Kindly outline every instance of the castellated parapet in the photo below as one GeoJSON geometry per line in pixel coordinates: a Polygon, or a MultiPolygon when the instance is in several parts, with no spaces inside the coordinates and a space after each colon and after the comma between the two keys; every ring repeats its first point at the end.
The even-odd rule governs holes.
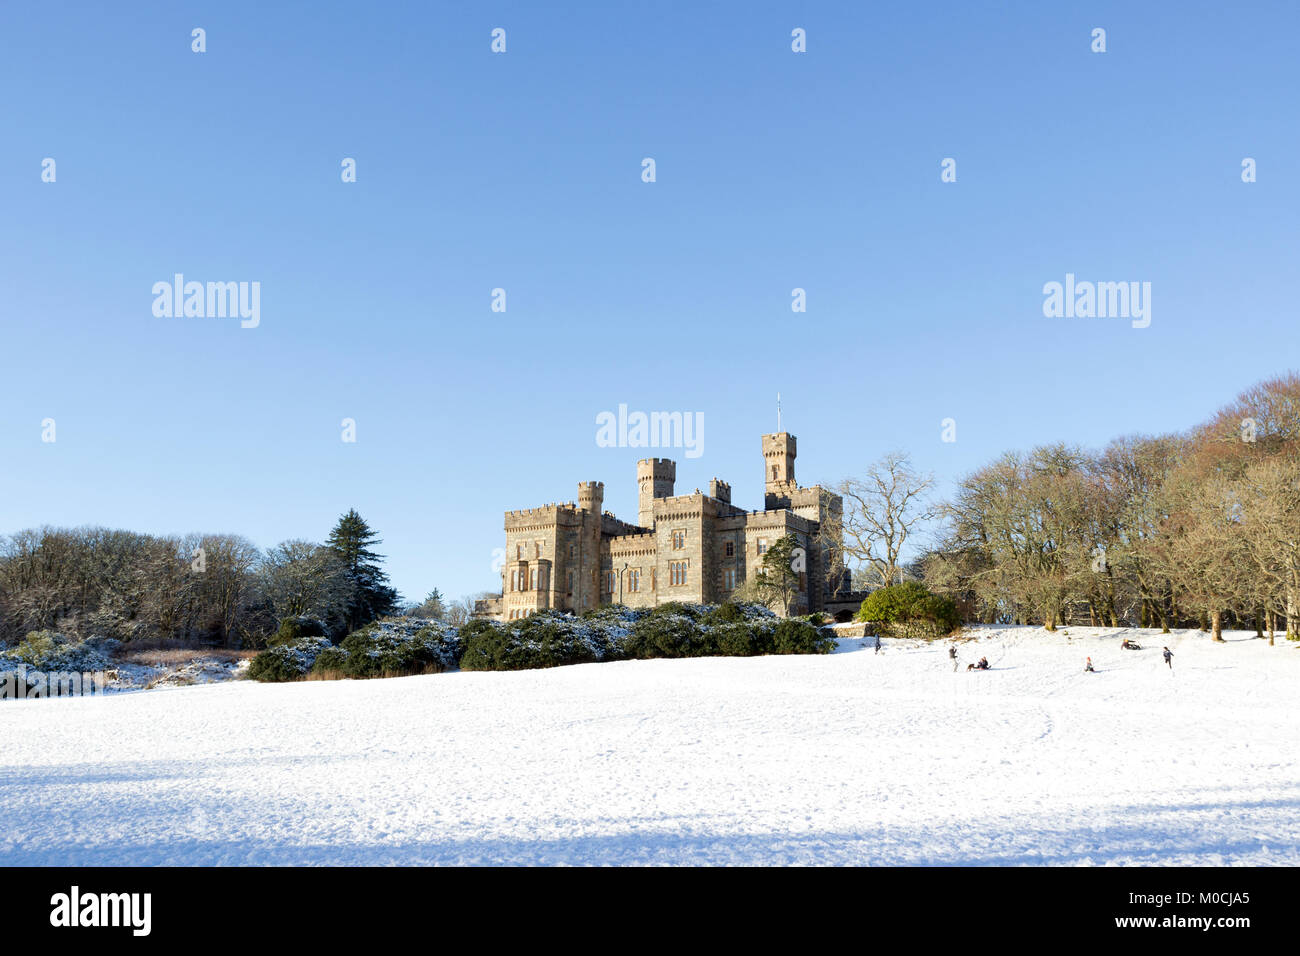
{"type": "Polygon", "coordinates": [[[505,512],[506,553],[501,596],[480,602],[478,615],[511,620],[546,608],[577,612],[620,600],[629,606],[648,607],[671,601],[715,603],[727,600],[762,566],[763,554],[783,536],[791,533],[808,552],[808,571],[790,613],[806,613],[820,609],[825,596],[821,558],[827,546],[822,529],[837,525],[824,519],[840,509],[840,499],[818,487],[799,488],[794,478],[795,437],[784,432],[763,436],[765,508],[749,512],[732,504],[731,484],[716,477],[709,481],[707,493],[675,494],[676,462],[665,458],[643,459],[637,463],[638,521],[633,525],[603,510],[604,484],[598,481],[579,482],[577,501],[505,512]]]}

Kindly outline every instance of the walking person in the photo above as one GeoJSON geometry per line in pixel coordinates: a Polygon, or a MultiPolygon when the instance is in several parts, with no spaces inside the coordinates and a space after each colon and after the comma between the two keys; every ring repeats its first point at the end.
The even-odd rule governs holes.
{"type": "Polygon", "coordinates": [[[949,656],[953,663],[953,671],[955,672],[958,670],[959,664],[956,646],[954,645],[949,646],[949,656]]]}
{"type": "Polygon", "coordinates": [[[1086,660],[1084,671],[1087,672],[1095,673],[1095,671],[1089,655],[1086,660]]]}
{"type": "Polygon", "coordinates": [[[1166,645],[1163,649],[1163,658],[1170,670],[1172,670],[1172,653],[1166,645]]]}
{"type": "Polygon", "coordinates": [[[881,649],[881,639],[878,633],[874,636],[874,650],[875,654],[879,653],[881,649]]]}

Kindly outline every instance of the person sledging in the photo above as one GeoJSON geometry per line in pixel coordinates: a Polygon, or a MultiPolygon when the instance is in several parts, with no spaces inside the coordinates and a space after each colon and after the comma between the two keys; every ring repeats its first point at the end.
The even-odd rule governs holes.
{"type": "Polygon", "coordinates": [[[1088,672],[1095,673],[1095,672],[1090,656],[1086,658],[1085,668],[1084,666],[1084,672],[1088,672]]]}

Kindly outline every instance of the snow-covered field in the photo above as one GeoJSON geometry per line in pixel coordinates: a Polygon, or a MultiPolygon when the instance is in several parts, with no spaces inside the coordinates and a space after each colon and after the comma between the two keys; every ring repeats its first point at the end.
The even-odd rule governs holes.
{"type": "Polygon", "coordinates": [[[1218,647],[1199,633],[1072,628],[1053,636],[1036,628],[983,629],[960,648],[963,670],[954,674],[944,641],[930,646],[888,641],[878,656],[865,641],[849,640],[833,656],[621,662],[512,673],[456,673],[403,679],[263,685],[242,681],[82,699],[0,701],[0,864],[606,863],[1085,864],[1300,864],[1300,646],[1234,633],[1218,647]],[[967,674],[963,664],[984,654],[994,670],[967,674]],[[1165,642],[1176,653],[1172,674],[1159,658],[1165,642]],[[1120,634],[1148,649],[1120,651],[1120,634]],[[1081,672],[1087,654],[1099,672],[1081,672]]]}

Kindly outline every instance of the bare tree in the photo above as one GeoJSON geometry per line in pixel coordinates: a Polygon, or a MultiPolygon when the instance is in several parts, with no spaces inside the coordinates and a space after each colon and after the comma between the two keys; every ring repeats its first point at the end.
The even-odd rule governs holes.
{"type": "Polygon", "coordinates": [[[261,567],[262,589],[279,619],[304,615],[318,618],[332,625],[340,622],[352,597],[352,583],[346,566],[331,549],[305,540],[290,540],[268,550],[261,567]]]}
{"type": "Polygon", "coordinates": [[[896,451],[887,454],[870,466],[863,478],[846,478],[835,489],[845,502],[841,525],[844,555],[866,566],[872,573],[878,586],[887,586],[901,580],[902,556],[910,538],[937,514],[927,497],[934,487],[933,475],[917,473],[905,452],[896,451]]]}

